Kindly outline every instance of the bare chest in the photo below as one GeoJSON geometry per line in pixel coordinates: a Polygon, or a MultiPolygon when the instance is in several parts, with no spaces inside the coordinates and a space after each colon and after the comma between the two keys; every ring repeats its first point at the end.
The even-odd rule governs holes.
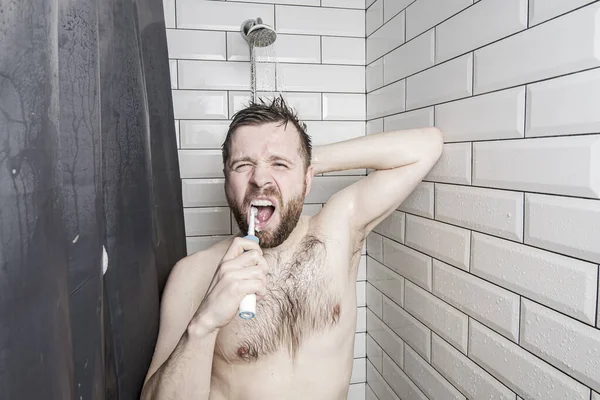
{"type": "Polygon", "coordinates": [[[314,334],[323,332],[336,326],[341,316],[341,292],[335,270],[328,268],[328,256],[326,247],[317,237],[307,236],[295,250],[284,253],[265,253],[265,257],[270,266],[270,272],[267,278],[267,296],[257,303],[257,314],[253,319],[245,320],[237,317],[221,331],[217,340],[217,349],[225,359],[231,362],[238,361],[253,361],[262,356],[285,350],[293,359],[304,340],[314,334]]]}

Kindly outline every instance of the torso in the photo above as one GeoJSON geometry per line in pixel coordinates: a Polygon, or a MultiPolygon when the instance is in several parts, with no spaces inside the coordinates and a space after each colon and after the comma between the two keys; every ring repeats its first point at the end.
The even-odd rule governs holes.
{"type": "Polygon", "coordinates": [[[337,400],[346,398],[352,368],[356,318],[356,278],[361,246],[346,243],[342,235],[329,236],[311,226],[305,216],[303,222],[308,228],[297,243],[284,251],[264,249],[264,256],[271,269],[267,278],[267,296],[257,303],[257,313],[253,319],[245,320],[237,317],[219,332],[215,348],[210,400],[299,399],[337,400]]]}

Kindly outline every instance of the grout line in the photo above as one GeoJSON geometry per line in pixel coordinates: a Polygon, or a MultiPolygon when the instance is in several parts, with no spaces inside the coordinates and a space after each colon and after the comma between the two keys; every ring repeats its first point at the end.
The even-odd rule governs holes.
{"type": "Polygon", "coordinates": [[[599,264],[597,280],[598,280],[598,287],[596,297],[596,326],[599,330],[600,328],[600,266],[599,264]]]}
{"type": "Polygon", "coordinates": [[[471,326],[470,328],[471,322],[471,317],[467,315],[467,351],[466,355],[468,359],[470,352],[470,338],[471,326]]]}
{"type": "Polygon", "coordinates": [[[521,345],[520,341],[521,335],[521,323],[522,311],[523,303],[522,301],[523,297],[521,296],[519,296],[519,302],[518,315],[517,334],[517,344],[521,345]]]}
{"type": "Polygon", "coordinates": [[[177,20],[177,0],[174,0],[174,16],[175,28],[172,29],[177,29],[178,25],[177,20]]]}

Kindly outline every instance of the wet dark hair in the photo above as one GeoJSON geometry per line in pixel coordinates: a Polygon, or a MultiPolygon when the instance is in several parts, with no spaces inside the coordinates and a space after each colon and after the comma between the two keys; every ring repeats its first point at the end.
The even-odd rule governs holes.
{"type": "Polygon", "coordinates": [[[231,145],[233,135],[238,128],[244,126],[259,126],[267,123],[278,122],[286,126],[289,122],[296,128],[299,134],[300,142],[300,153],[305,162],[305,169],[311,164],[312,154],[312,146],[311,139],[307,132],[306,124],[299,120],[295,111],[290,107],[286,103],[281,95],[276,97],[266,104],[262,98],[255,102],[251,101],[249,105],[234,115],[222,147],[223,164],[227,168],[227,163],[230,157],[231,145]]]}

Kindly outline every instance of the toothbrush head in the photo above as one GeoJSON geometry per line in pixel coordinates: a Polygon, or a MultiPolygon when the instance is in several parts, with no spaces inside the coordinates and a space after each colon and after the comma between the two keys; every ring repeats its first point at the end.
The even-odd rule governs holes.
{"type": "Polygon", "coordinates": [[[255,223],[257,215],[257,211],[258,211],[256,207],[251,207],[250,219],[248,224],[249,228],[248,231],[248,235],[254,235],[255,233],[255,223]]]}

